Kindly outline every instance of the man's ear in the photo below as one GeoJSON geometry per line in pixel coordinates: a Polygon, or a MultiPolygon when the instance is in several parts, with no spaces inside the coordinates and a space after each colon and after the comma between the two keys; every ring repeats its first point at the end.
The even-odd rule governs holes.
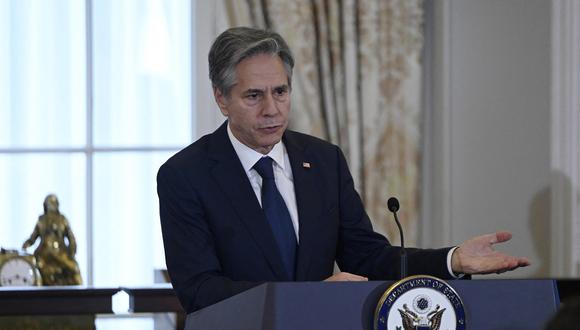
{"type": "Polygon", "coordinates": [[[213,88],[214,93],[214,97],[217,104],[222,114],[227,117],[229,113],[228,112],[227,107],[228,109],[228,103],[227,97],[217,88],[213,88]]]}

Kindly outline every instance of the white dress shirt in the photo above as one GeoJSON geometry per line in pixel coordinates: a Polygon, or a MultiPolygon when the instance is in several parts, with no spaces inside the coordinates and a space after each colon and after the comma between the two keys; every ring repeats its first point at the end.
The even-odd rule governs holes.
{"type": "MultiPolygon", "coordinates": [[[[258,201],[261,206],[261,195],[262,177],[252,168],[261,157],[270,156],[273,160],[273,166],[276,185],[288,208],[298,242],[299,242],[299,225],[297,208],[292,171],[288,154],[285,146],[282,141],[276,144],[268,154],[264,155],[252,149],[241,142],[234,136],[228,123],[227,130],[229,138],[250,182],[258,201]]],[[[463,276],[461,273],[458,277],[452,270],[451,260],[453,252],[458,248],[456,247],[448,251],[447,260],[447,268],[452,277],[459,278],[463,276]]]]}
{"type": "Polygon", "coordinates": [[[238,140],[233,134],[228,123],[227,129],[229,138],[250,182],[258,201],[261,206],[261,196],[262,178],[252,167],[263,157],[268,156],[273,159],[273,169],[276,185],[288,209],[293,225],[298,243],[299,241],[299,225],[297,208],[292,171],[288,154],[285,146],[282,141],[276,144],[268,154],[264,155],[250,148],[238,140]]]}

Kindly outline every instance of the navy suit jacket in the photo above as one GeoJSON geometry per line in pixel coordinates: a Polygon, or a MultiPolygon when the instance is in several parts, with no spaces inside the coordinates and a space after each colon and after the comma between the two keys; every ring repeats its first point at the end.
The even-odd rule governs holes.
{"type": "MultiPolygon", "coordinates": [[[[188,313],[219,301],[264,282],[275,281],[320,281],[332,275],[335,260],[342,271],[366,276],[371,280],[395,279],[399,277],[399,247],[392,246],[384,236],[374,232],[359,195],[356,191],[344,156],[337,146],[307,135],[287,130],[283,137],[292,167],[299,222],[299,244],[295,279],[287,279],[271,230],[246,174],[227,136],[227,121],[213,133],[205,136],[173,156],[160,168],[157,179],[161,221],[167,266],[172,283],[183,306],[188,313]]],[[[408,274],[429,274],[443,278],[450,278],[446,265],[448,248],[434,250],[408,249],[408,274]]]]}

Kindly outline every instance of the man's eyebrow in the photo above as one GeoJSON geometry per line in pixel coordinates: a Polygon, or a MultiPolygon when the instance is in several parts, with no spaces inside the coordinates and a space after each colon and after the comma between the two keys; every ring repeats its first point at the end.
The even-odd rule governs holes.
{"type": "Polygon", "coordinates": [[[244,94],[263,93],[264,93],[264,90],[256,88],[251,88],[244,91],[244,94]]]}
{"type": "MultiPolygon", "coordinates": [[[[264,89],[256,88],[249,88],[243,92],[244,94],[263,93],[266,91],[264,89]]],[[[286,84],[284,84],[282,85],[275,86],[271,89],[274,90],[285,90],[283,91],[289,90],[289,86],[286,84]]]]}

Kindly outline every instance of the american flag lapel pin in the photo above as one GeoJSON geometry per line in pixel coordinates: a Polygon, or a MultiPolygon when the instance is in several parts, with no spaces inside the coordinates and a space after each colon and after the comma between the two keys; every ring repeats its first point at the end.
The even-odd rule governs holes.
{"type": "Polygon", "coordinates": [[[311,168],[311,164],[308,162],[303,162],[302,164],[303,168],[311,169],[309,168],[311,168]]]}

